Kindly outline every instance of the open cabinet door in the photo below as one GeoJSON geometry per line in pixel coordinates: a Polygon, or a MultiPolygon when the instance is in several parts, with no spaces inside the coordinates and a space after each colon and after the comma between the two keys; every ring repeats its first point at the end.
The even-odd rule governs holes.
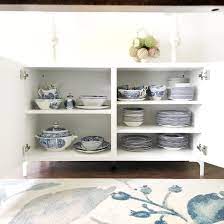
{"type": "Polygon", "coordinates": [[[224,167],[224,62],[220,63],[212,63],[206,68],[207,72],[207,77],[204,77],[204,80],[201,80],[201,97],[203,98],[202,102],[203,104],[201,108],[201,120],[202,134],[199,143],[198,148],[201,152],[201,157],[202,161],[212,164],[217,166],[224,167]]]}
{"type": "Polygon", "coordinates": [[[22,148],[24,144],[24,130],[25,126],[24,103],[24,81],[20,79],[20,75],[21,65],[4,58],[0,58],[0,78],[1,86],[0,91],[1,101],[2,99],[0,110],[1,111],[0,120],[1,127],[0,132],[0,139],[1,137],[0,146],[0,178],[15,178],[22,177],[22,148]]]}

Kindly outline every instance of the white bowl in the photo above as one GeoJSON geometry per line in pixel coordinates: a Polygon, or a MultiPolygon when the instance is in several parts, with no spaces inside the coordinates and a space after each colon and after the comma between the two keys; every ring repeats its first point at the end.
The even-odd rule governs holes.
{"type": "Polygon", "coordinates": [[[60,106],[62,102],[62,99],[35,99],[34,102],[36,103],[39,108],[39,109],[43,110],[58,109],[60,106]]]}
{"type": "Polygon", "coordinates": [[[143,124],[143,120],[142,122],[131,122],[123,121],[127,126],[132,127],[137,127],[143,124]]]}
{"type": "Polygon", "coordinates": [[[84,148],[88,150],[95,150],[101,146],[104,140],[104,138],[100,136],[86,136],[82,138],[81,139],[81,143],[84,148]]]}
{"type": "Polygon", "coordinates": [[[79,99],[84,106],[102,106],[107,101],[107,97],[105,96],[80,96],[79,99]]]}

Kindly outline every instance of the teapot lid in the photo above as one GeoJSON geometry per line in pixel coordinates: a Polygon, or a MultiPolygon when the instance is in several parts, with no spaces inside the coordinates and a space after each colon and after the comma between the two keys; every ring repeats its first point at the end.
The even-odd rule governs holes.
{"type": "Polygon", "coordinates": [[[51,132],[55,132],[68,131],[67,129],[60,127],[58,122],[54,122],[53,126],[48,128],[44,131],[44,133],[51,132]]]}

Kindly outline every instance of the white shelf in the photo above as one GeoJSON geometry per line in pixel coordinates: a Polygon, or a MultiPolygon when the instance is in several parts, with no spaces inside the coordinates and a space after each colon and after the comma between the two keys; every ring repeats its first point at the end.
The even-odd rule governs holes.
{"type": "Polygon", "coordinates": [[[199,101],[192,101],[176,100],[163,100],[157,101],[149,100],[146,100],[142,101],[117,101],[117,104],[120,105],[200,105],[203,104],[199,101]]]}
{"type": "Polygon", "coordinates": [[[26,157],[27,161],[31,162],[36,161],[110,161],[112,157],[112,153],[110,150],[93,154],[87,154],[75,151],[76,150],[68,149],[67,150],[60,152],[49,152],[42,149],[32,149],[26,153],[26,157]]]}
{"type": "Polygon", "coordinates": [[[198,129],[194,127],[165,127],[153,125],[143,125],[139,127],[117,126],[117,133],[193,133],[198,134],[202,132],[198,129]]]}
{"type": "Polygon", "coordinates": [[[150,151],[138,152],[132,152],[126,151],[122,149],[118,149],[118,153],[117,158],[118,161],[193,161],[193,150],[189,149],[187,149],[176,151],[169,151],[164,149],[156,148],[152,149],[148,150],[150,151]]]}
{"type": "Polygon", "coordinates": [[[66,114],[64,115],[69,114],[111,114],[111,109],[95,110],[90,110],[76,109],[68,110],[64,109],[61,109],[57,110],[28,110],[27,109],[26,114],[34,115],[35,114],[59,114],[61,115],[66,114]]]}

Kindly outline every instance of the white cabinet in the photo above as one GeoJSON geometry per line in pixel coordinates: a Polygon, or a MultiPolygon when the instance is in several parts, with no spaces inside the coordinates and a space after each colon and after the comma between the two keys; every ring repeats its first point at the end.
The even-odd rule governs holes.
{"type": "Polygon", "coordinates": [[[123,66],[117,65],[110,67],[29,67],[25,67],[1,58],[0,62],[1,76],[1,95],[4,99],[1,108],[1,156],[1,176],[11,176],[18,170],[22,171],[22,164],[24,164],[24,175],[26,175],[26,165],[34,161],[195,161],[201,165],[201,175],[203,175],[203,163],[206,162],[224,167],[222,143],[222,130],[224,122],[222,103],[223,68],[223,64],[171,63],[131,64],[123,66]],[[171,100],[129,102],[117,101],[117,86],[123,84],[138,85],[154,83],[165,84],[167,77],[183,73],[197,88],[197,92],[193,101],[169,101],[171,100]],[[56,120],[80,137],[87,135],[102,135],[106,140],[111,142],[111,150],[96,154],[81,154],[71,149],[61,152],[47,152],[41,149],[33,137],[42,130],[50,126],[56,120]],[[111,108],[103,110],[93,110],[89,111],[76,109],[72,110],[35,110],[31,102],[37,97],[37,90],[43,79],[57,84],[63,97],[70,92],[76,97],[83,94],[98,94],[107,95],[110,100],[111,108]],[[142,133],[156,138],[157,133],[188,133],[193,137],[189,149],[174,151],[168,151],[155,147],[147,152],[128,152],[121,149],[119,143],[120,136],[129,133],[142,133]],[[194,113],[193,127],[177,128],[157,127],[155,121],[155,112],[161,109],[189,109],[194,113]],[[121,112],[123,107],[136,105],[145,108],[145,125],[138,127],[127,127],[122,124],[121,112]]]}

